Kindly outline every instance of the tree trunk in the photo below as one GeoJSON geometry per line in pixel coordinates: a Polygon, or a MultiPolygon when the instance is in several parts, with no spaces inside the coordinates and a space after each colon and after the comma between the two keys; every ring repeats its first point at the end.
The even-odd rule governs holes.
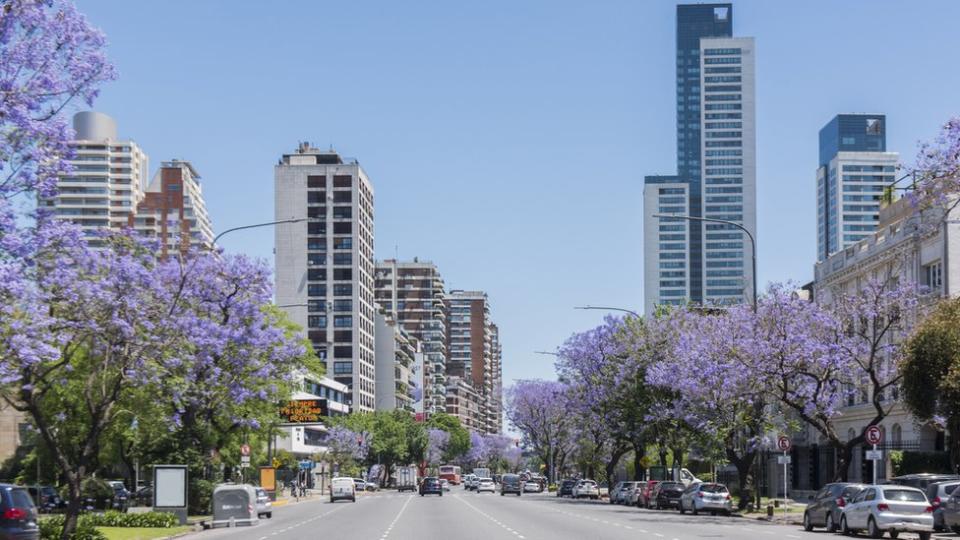
{"type": "Polygon", "coordinates": [[[638,450],[635,445],[634,450],[633,458],[634,470],[634,481],[640,481],[645,480],[645,475],[646,471],[643,469],[642,462],[642,455],[640,450],[638,450]]]}
{"type": "Polygon", "coordinates": [[[850,469],[853,459],[853,452],[856,445],[851,443],[856,441],[851,441],[845,444],[833,445],[837,452],[837,468],[834,480],[836,482],[847,482],[850,475],[850,469]]]}
{"type": "Polygon", "coordinates": [[[726,454],[729,462],[734,465],[737,470],[738,478],[738,509],[742,510],[746,508],[751,498],[751,483],[752,478],[750,472],[756,456],[756,451],[748,451],[743,456],[739,456],[733,448],[726,448],[726,454]]]}
{"type": "Polygon", "coordinates": [[[607,477],[607,483],[612,486],[614,471],[616,467],[619,463],[623,456],[627,451],[627,447],[618,447],[613,449],[611,458],[605,466],[605,470],[607,477]]]}
{"type": "Polygon", "coordinates": [[[955,414],[950,417],[948,421],[948,435],[950,458],[951,467],[955,473],[960,470],[960,415],[955,414]]]}
{"type": "Polygon", "coordinates": [[[78,524],[78,519],[83,501],[82,500],[81,486],[82,478],[80,474],[76,473],[67,473],[68,487],[68,500],[66,509],[64,526],[60,536],[61,540],[67,540],[73,536],[78,524]]]}

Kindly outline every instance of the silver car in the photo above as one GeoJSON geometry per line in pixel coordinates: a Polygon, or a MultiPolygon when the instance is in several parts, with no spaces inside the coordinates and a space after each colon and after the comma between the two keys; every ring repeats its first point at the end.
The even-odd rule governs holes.
{"type": "Polygon", "coordinates": [[[269,496],[264,488],[256,488],[256,505],[258,517],[272,518],[272,503],[269,496]]]}
{"type": "Polygon", "coordinates": [[[701,512],[709,512],[715,515],[718,511],[728,515],[732,512],[732,499],[727,487],[722,484],[712,483],[694,483],[687,487],[681,496],[679,503],[679,509],[682,514],[689,510],[695,515],[701,512]]]}
{"type": "Polygon", "coordinates": [[[900,485],[872,485],[866,487],[848,504],[843,508],[840,525],[841,532],[846,536],[865,530],[872,538],[880,538],[884,532],[889,532],[892,539],[896,537],[903,531],[919,533],[920,540],[929,540],[933,531],[933,508],[929,503],[924,492],[919,489],[900,485]]]}
{"type": "Polygon", "coordinates": [[[573,489],[572,497],[576,499],[585,498],[589,498],[595,500],[599,499],[599,489],[595,481],[587,479],[578,482],[573,489]]]}

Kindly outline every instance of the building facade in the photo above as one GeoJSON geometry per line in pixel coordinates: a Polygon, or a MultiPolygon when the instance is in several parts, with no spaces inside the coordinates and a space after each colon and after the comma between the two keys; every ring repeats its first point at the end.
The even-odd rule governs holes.
{"type": "Polygon", "coordinates": [[[486,428],[484,404],[484,399],[470,380],[453,375],[447,378],[446,398],[446,412],[458,418],[462,426],[471,431],[486,433],[486,428]]]}
{"type": "Polygon", "coordinates": [[[887,187],[894,183],[899,157],[897,153],[886,151],[886,121],[884,115],[842,114],[833,118],[819,133],[819,164],[817,170],[817,243],[818,261],[822,261],[831,255],[871,236],[878,226],[881,200],[887,187]]]}
{"type": "Polygon", "coordinates": [[[308,336],[333,379],[349,388],[348,402],[354,411],[373,411],[375,407],[375,320],[373,243],[374,239],[374,190],[369,178],[356,160],[346,160],[334,151],[322,151],[302,142],[295,153],[283,155],[275,168],[275,220],[304,220],[275,227],[276,300],[294,322],[307,329],[308,336]]]}
{"type": "Polygon", "coordinates": [[[452,290],[446,295],[445,302],[448,326],[447,343],[448,354],[447,363],[447,376],[453,380],[447,383],[447,413],[461,416],[461,421],[468,421],[477,426],[476,430],[486,433],[499,433],[502,423],[500,419],[502,408],[502,382],[499,331],[490,318],[490,307],[486,293],[479,291],[452,290]],[[461,388],[464,383],[473,388],[479,402],[478,420],[469,418],[473,410],[466,406],[472,396],[461,388]],[[449,394],[452,389],[460,394],[453,400],[449,394]]]}
{"type": "Polygon", "coordinates": [[[421,388],[422,392],[423,410],[427,415],[446,411],[446,397],[447,331],[444,303],[444,282],[436,266],[428,261],[421,261],[416,258],[412,261],[399,261],[392,259],[376,262],[375,301],[413,338],[419,342],[423,353],[424,365],[421,374],[423,381],[421,388]]]}
{"type": "Polygon", "coordinates": [[[87,111],[74,114],[73,121],[75,139],[68,143],[76,155],[69,161],[73,172],[58,179],[58,194],[40,203],[51,211],[59,218],[71,221],[79,226],[90,245],[96,246],[101,243],[99,233],[105,230],[127,228],[131,216],[144,196],[144,185],[147,179],[149,158],[134,140],[118,138],[116,121],[109,116],[98,112],[87,111]]]}
{"type": "Polygon", "coordinates": [[[744,233],[726,224],[660,217],[652,215],[671,213],[736,222],[756,236],[755,75],[755,46],[753,38],[732,38],[732,4],[701,4],[677,6],[677,175],[646,176],[644,191],[644,228],[645,310],[649,315],[659,304],[726,304],[750,301],[753,278],[748,261],[751,256],[749,240],[744,233]]]}
{"type": "Polygon", "coordinates": [[[376,316],[375,339],[376,379],[376,410],[380,411],[405,410],[411,413],[422,412],[416,411],[414,405],[416,393],[422,391],[423,377],[418,365],[419,342],[405,331],[389,314],[378,312],[376,316]]]}
{"type": "Polygon", "coordinates": [[[201,187],[199,174],[190,162],[181,160],[164,161],[145,192],[134,213],[128,217],[128,226],[132,227],[143,237],[157,240],[162,258],[172,254],[186,255],[190,250],[211,249],[214,238],[211,221],[206,209],[201,187]]]}

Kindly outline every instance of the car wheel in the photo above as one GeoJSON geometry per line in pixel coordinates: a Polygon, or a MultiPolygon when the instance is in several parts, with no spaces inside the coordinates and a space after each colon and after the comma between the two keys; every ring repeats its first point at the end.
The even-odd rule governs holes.
{"type": "Polygon", "coordinates": [[[500,493],[501,496],[505,496],[505,493],[503,492],[500,493]]]}
{"type": "Polygon", "coordinates": [[[951,529],[954,533],[960,535],[960,526],[952,526],[951,529]]]}
{"type": "Polygon", "coordinates": [[[695,502],[692,505],[692,514],[694,515],[698,515],[699,513],[698,509],[695,502]]]}
{"type": "Polygon", "coordinates": [[[889,534],[891,539],[897,539],[899,535],[899,532],[897,531],[890,531],[890,533],[889,534]]]}
{"type": "Polygon", "coordinates": [[[682,500],[681,500],[678,505],[680,514],[685,514],[685,511],[682,500]]]}
{"type": "Polygon", "coordinates": [[[441,497],[443,496],[443,492],[441,491],[439,494],[440,498],[441,497]]]}
{"type": "Polygon", "coordinates": [[[355,503],[356,501],[356,497],[352,497],[351,500],[351,502],[355,503]]]}
{"type": "Polygon", "coordinates": [[[826,515],[825,522],[825,526],[828,532],[836,532],[837,528],[836,524],[835,524],[833,519],[832,512],[830,512],[826,515]]]}
{"type": "Polygon", "coordinates": [[[872,516],[868,519],[867,528],[868,536],[872,538],[882,538],[883,533],[877,526],[875,521],[872,516]]]}
{"type": "Polygon", "coordinates": [[[929,532],[920,532],[918,533],[919,537],[919,540],[930,540],[931,538],[931,533],[929,532]]]}
{"type": "Polygon", "coordinates": [[[805,512],[803,518],[803,529],[808,532],[813,530],[813,526],[808,512],[805,512]]]}
{"type": "Polygon", "coordinates": [[[847,526],[847,520],[845,516],[841,516],[840,528],[841,534],[847,536],[851,536],[853,533],[851,529],[847,526]]]}
{"type": "Polygon", "coordinates": [[[266,516],[268,519],[272,519],[272,512],[270,512],[266,514],[266,516]]]}

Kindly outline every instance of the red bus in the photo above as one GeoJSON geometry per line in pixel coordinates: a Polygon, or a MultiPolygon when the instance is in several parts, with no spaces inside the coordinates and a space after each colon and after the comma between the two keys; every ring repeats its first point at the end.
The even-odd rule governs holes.
{"type": "Polygon", "coordinates": [[[459,485],[461,482],[461,467],[452,465],[439,466],[439,479],[445,479],[452,485],[459,485]]]}

